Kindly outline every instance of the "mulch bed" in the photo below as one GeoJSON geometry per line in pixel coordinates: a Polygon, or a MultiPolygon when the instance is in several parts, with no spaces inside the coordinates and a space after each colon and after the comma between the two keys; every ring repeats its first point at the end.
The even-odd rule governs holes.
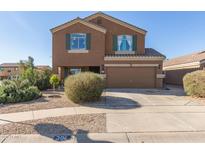
{"type": "Polygon", "coordinates": [[[58,108],[69,107],[73,107],[80,106],[68,100],[66,96],[65,96],[63,91],[59,91],[55,92],[51,91],[44,91],[42,97],[38,99],[26,102],[21,103],[17,103],[3,104],[0,105],[0,114],[10,113],[15,112],[19,112],[35,110],[47,109],[58,108]]]}
{"type": "Polygon", "coordinates": [[[0,135],[21,134],[40,134],[46,136],[54,134],[68,134],[85,133],[92,132],[90,133],[95,133],[106,132],[106,118],[105,114],[83,114],[81,115],[75,115],[67,116],[53,117],[35,120],[31,120],[22,122],[5,124],[4,125],[0,125],[0,135]]]}

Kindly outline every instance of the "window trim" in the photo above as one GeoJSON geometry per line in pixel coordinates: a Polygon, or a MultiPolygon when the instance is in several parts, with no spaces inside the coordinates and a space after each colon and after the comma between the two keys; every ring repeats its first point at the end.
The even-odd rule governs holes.
{"type": "MultiPolygon", "coordinates": [[[[72,33],[70,34],[70,42],[69,43],[70,43],[70,50],[68,50],[70,53],[75,53],[76,52],[79,53],[79,50],[81,53],[82,51],[87,51],[87,44],[86,44],[86,41],[87,41],[87,36],[86,33],[72,33]],[[77,48],[77,49],[73,49],[71,43],[72,42],[72,36],[73,34],[81,34],[81,35],[84,35],[84,37],[81,38],[85,38],[85,47],[84,48],[77,48]]],[[[78,44],[78,47],[79,47],[79,44],[78,44]]],[[[79,40],[78,40],[79,41],[79,40]]],[[[79,42],[78,43],[79,43],[79,42]]]]}
{"type": "Polygon", "coordinates": [[[117,47],[117,51],[114,52],[117,54],[134,54],[135,52],[133,49],[133,35],[127,34],[119,34],[121,35],[117,35],[117,47]],[[131,45],[131,50],[118,50],[119,49],[118,40],[120,36],[125,36],[123,35],[127,36],[131,36],[131,42],[132,40],[131,45]]]}
{"type": "Polygon", "coordinates": [[[83,50],[85,49],[77,49],[79,50],[67,50],[68,53],[88,53],[89,51],[90,50],[85,50],[87,49],[83,50]]]}
{"type": "Polygon", "coordinates": [[[115,51],[115,54],[135,54],[135,51],[115,51]]]}

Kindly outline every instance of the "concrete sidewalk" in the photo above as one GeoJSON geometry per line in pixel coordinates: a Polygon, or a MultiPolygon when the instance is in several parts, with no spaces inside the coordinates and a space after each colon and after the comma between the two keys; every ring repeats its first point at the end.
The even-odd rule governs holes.
{"type": "MultiPolygon", "coordinates": [[[[197,101],[192,101],[185,99],[183,95],[177,90],[168,90],[124,89],[111,89],[106,91],[106,103],[102,104],[92,104],[92,106],[69,107],[65,108],[60,108],[22,112],[4,114],[0,114],[0,128],[5,124],[13,122],[20,122],[30,120],[44,119],[45,118],[71,115],[88,114],[105,113],[106,117],[106,129],[104,133],[97,133],[79,134],[64,142],[69,142],[73,143],[80,142],[103,142],[107,143],[112,142],[185,142],[205,142],[205,107],[204,103],[200,103],[197,101]]],[[[55,142],[52,138],[35,134],[37,135],[16,135],[0,136],[0,142],[6,142],[55,142]]]]}
{"type": "Polygon", "coordinates": [[[47,137],[36,134],[26,135],[8,135],[0,136],[0,139],[1,143],[204,143],[205,141],[205,132],[168,132],[164,133],[160,132],[156,132],[154,133],[98,133],[80,134],[71,137],[71,139],[63,141],[56,141],[52,138],[47,137]]]}
{"type": "MultiPolygon", "coordinates": [[[[0,114],[0,124],[4,124],[12,122],[19,122],[29,120],[43,119],[44,118],[62,116],[70,115],[85,114],[103,113],[110,114],[109,117],[108,117],[109,119],[110,115],[115,116],[126,115],[130,117],[131,119],[134,118],[129,116],[131,116],[138,113],[150,113],[157,114],[155,113],[161,114],[162,119],[164,116],[168,115],[164,113],[171,113],[175,114],[176,113],[180,114],[181,113],[185,113],[189,114],[193,113],[192,116],[195,113],[199,114],[200,112],[205,118],[205,106],[168,106],[170,107],[164,106],[144,106],[139,108],[125,109],[108,109],[104,108],[84,107],[77,107],[57,108],[53,109],[41,110],[22,112],[4,114],[0,114]]],[[[141,115],[139,116],[143,118],[143,114],[139,114],[141,115]]]]}

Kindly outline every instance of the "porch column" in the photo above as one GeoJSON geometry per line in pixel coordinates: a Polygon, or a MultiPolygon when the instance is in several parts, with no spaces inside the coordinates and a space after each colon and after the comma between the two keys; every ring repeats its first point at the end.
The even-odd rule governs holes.
{"type": "Polygon", "coordinates": [[[63,74],[63,69],[64,71],[63,67],[58,67],[58,75],[61,81],[64,77],[63,74]]]}

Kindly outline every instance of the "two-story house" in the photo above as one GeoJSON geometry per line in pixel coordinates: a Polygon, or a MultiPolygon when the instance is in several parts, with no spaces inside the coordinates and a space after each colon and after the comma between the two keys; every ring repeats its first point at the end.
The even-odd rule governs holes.
{"type": "Polygon", "coordinates": [[[151,48],[145,48],[145,38],[147,31],[110,16],[101,12],[96,13],[83,19],[78,18],[51,29],[52,35],[52,58],[53,72],[59,75],[62,80],[69,75],[84,71],[91,71],[97,73],[104,74],[106,81],[106,86],[114,88],[157,88],[162,87],[163,79],[164,75],[162,73],[162,64],[165,56],[151,48]]]}
{"type": "Polygon", "coordinates": [[[0,64],[0,79],[10,79],[17,78],[19,75],[19,64],[17,63],[4,63],[0,64]]]}

